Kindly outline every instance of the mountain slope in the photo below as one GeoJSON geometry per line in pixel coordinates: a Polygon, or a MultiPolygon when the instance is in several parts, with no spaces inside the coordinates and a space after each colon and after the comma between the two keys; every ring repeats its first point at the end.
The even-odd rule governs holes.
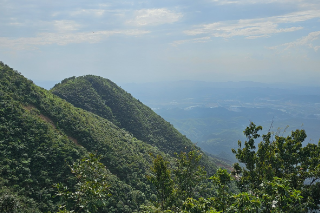
{"type": "MultiPolygon", "coordinates": [[[[100,116],[113,121],[113,123],[126,130],[132,134],[136,138],[159,148],[160,150],[173,156],[175,152],[188,151],[195,148],[198,149],[193,143],[170,124],[148,107],[133,97],[110,80],[101,77],[90,75],[77,77],[72,77],[64,80],[60,83],[55,85],[51,90],[52,93],[62,98],[76,106],[94,113],[100,116]]],[[[228,166],[216,159],[204,155],[202,162],[210,175],[217,169],[214,162],[218,162],[223,165],[228,166]]]]}
{"type": "Polygon", "coordinates": [[[128,93],[109,80],[101,77],[91,75],[76,77],[63,80],[60,84],[55,85],[52,89],[52,93],[66,100],[75,106],[92,112],[100,116],[110,120],[120,127],[125,129],[131,133],[135,137],[152,145],[157,145],[161,150],[171,154],[187,149],[189,150],[193,145],[191,141],[177,131],[173,126],[151,110],[150,108],[143,104],[138,100],[134,98],[128,93]]]}
{"type": "MultiPolygon", "coordinates": [[[[165,155],[156,148],[135,138],[128,132],[118,127],[111,122],[90,112],[75,107],[71,104],[47,91],[35,85],[20,74],[4,64],[0,62],[0,174],[1,178],[0,185],[9,189],[14,196],[18,195],[20,200],[28,200],[24,202],[27,207],[20,212],[27,212],[28,208],[35,213],[37,208],[42,212],[54,211],[58,204],[58,198],[52,198],[55,192],[52,184],[62,182],[71,188],[74,183],[74,178],[70,171],[69,165],[75,160],[92,152],[102,155],[102,161],[110,172],[111,193],[114,195],[107,202],[107,208],[112,209],[116,212],[124,212],[126,208],[130,212],[139,207],[154,191],[146,179],[151,163],[150,153],[165,155]]],[[[6,196],[2,190],[0,196],[6,196]]]]}

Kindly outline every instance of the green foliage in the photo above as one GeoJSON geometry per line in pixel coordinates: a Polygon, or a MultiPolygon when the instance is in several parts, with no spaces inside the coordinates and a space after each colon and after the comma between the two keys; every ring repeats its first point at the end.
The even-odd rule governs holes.
{"type": "Polygon", "coordinates": [[[288,180],[274,177],[272,181],[267,181],[262,183],[261,190],[257,192],[261,198],[262,204],[262,208],[264,212],[276,211],[277,212],[302,212],[306,211],[305,206],[301,204],[302,199],[301,192],[298,190],[291,188],[288,180]]]}
{"type": "MultiPolygon", "coordinates": [[[[55,85],[52,89],[52,93],[66,100],[75,106],[89,111],[94,113],[113,122],[113,123],[129,132],[136,138],[157,147],[162,151],[170,154],[173,158],[176,151],[178,153],[182,150],[191,151],[194,147],[192,142],[176,130],[171,124],[167,122],[148,107],[133,97],[110,80],[100,77],[91,75],[76,77],[63,80],[60,84],[55,85]]],[[[206,156],[203,156],[201,164],[206,168],[207,172],[213,172],[216,168],[215,164],[206,156]]]]}
{"type": "Polygon", "coordinates": [[[101,163],[99,161],[101,158],[94,155],[95,154],[90,153],[88,157],[83,158],[75,163],[71,166],[71,172],[75,175],[77,182],[74,188],[75,192],[70,192],[67,187],[64,187],[63,184],[56,184],[55,186],[58,191],[57,195],[62,197],[64,201],[63,207],[77,212],[98,212],[99,207],[106,205],[104,202],[109,195],[109,186],[107,180],[108,175],[105,166],[101,163]]]}
{"type": "Polygon", "coordinates": [[[142,206],[145,211],[157,212],[157,207],[160,206],[162,211],[178,211],[182,210],[184,205],[187,208],[191,207],[191,203],[185,199],[191,199],[192,202],[194,197],[195,199],[196,193],[199,193],[199,188],[197,188],[206,178],[206,173],[204,169],[200,164],[200,161],[202,156],[200,152],[196,150],[193,150],[187,153],[183,152],[177,155],[176,166],[174,164],[173,175],[169,166],[169,162],[163,159],[162,155],[157,155],[153,162],[151,169],[152,174],[148,176],[149,181],[151,181],[157,190],[158,200],[158,204],[153,207],[151,205],[147,206],[142,206]]]}
{"type": "Polygon", "coordinates": [[[120,127],[125,129],[131,133],[137,138],[141,140],[157,146],[163,151],[170,153],[181,150],[186,146],[191,147],[192,145],[191,141],[182,135],[167,122],[155,113],[148,107],[144,105],[139,101],[126,92],[111,81],[97,76],[89,75],[81,77],[65,79],[61,84],[57,84],[51,91],[55,94],[78,107],[85,109],[109,120],[113,122],[120,127]]]}
{"type": "MultiPolygon", "coordinates": [[[[268,134],[262,136],[263,141],[259,143],[257,151],[255,141],[261,136],[257,133],[263,128],[252,123],[244,132],[247,138],[242,149],[242,143],[238,141],[239,147],[238,151],[233,150],[240,163],[244,164],[246,168],[242,168],[239,163],[235,163],[233,174],[235,179],[224,169],[218,169],[215,175],[210,178],[216,190],[214,196],[208,197],[201,197],[197,199],[187,196],[179,196],[179,192],[172,197],[180,202],[175,202],[175,207],[170,209],[175,212],[250,212],[316,212],[319,208],[319,172],[320,164],[319,151],[320,141],[318,145],[312,144],[302,147],[302,143],[306,137],[304,130],[297,130],[292,132],[291,136],[285,137],[268,134]],[[229,187],[234,180],[237,184],[242,192],[234,194],[229,187]],[[276,139],[271,140],[272,136],[276,139]]],[[[188,178],[180,178],[177,172],[175,180],[178,189],[184,187],[184,182],[178,180],[185,180],[188,178]]],[[[187,154],[183,152],[179,157],[178,162],[187,162],[188,155],[192,156],[191,152],[187,154]]],[[[185,168],[187,168],[186,164],[180,163],[185,168]]],[[[191,174],[195,174],[194,170],[191,174]]]]}
{"type": "Polygon", "coordinates": [[[66,100],[70,103],[77,107],[82,108],[93,113],[105,118],[114,123],[118,124],[113,114],[111,108],[106,105],[104,100],[102,100],[97,92],[92,86],[90,82],[82,78],[71,77],[71,78],[64,79],[61,83],[57,84],[52,90],[53,93],[66,100]]]}
{"type": "Polygon", "coordinates": [[[167,202],[172,195],[173,191],[173,181],[171,177],[171,171],[169,168],[169,162],[164,160],[162,156],[161,155],[157,155],[157,156],[153,161],[153,165],[151,168],[152,175],[148,175],[147,177],[148,179],[156,188],[157,189],[158,203],[160,203],[161,209],[164,210],[167,205],[167,202]]]}
{"type": "Polygon", "coordinates": [[[234,195],[233,194],[230,198],[230,204],[227,209],[227,212],[234,213],[253,213],[257,212],[260,208],[261,206],[261,202],[258,197],[257,197],[251,193],[247,192],[241,192],[241,193],[234,195]]]}
{"type": "Polygon", "coordinates": [[[217,191],[217,196],[215,199],[215,201],[214,206],[215,206],[217,210],[221,210],[223,212],[226,210],[229,204],[230,196],[229,188],[228,186],[232,180],[230,174],[224,169],[218,169],[216,174],[210,178],[213,182],[214,185],[218,188],[217,191]]]}
{"type": "Polygon", "coordinates": [[[155,191],[145,177],[152,163],[149,153],[162,154],[158,149],[135,138],[128,132],[116,126],[111,122],[90,112],[77,108],[47,91],[37,86],[9,67],[0,62],[0,121],[0,175],[6,180],[5,185],[19,196],[34,200],[42,212],[56,211],[59,200],[58,197],[52,198],[55,192],[52,186],[56,183],[63,183],[71,192],[75,191],[74,187],[77,180],[71,172],[68,166],[89,152],[95,152],[102,156],[101,161],[108,169],[109,192],[114,196],[107,198],[103,212],[131,212],[138,209],[155,191]]]}
{"type": "Polygon", "coordinates": [[[0,175],[5,180],[3,185],[11,188],[13,192],[20,196],[32,199],[38,202],[38,206],[41,211],[48,211],[54,208],[52,196],[53,194],[52,184],[56,181],[60,181],[73,182],[69,179],[70,173],[64,162],[70,162],[71,158],[76,158],[83,152],[78,148],[65,136],[59,134],[49,125],[42,121],[39,117],[35,116],[27,110],[24,110],[18,102],[11,100],[2,100],[0,104],[0,175]]]}
{"type": "Polygon", "coordinates": [[[309,209],[314,210],[319,209],[320,199],[317,193],[313,193],[320,189],[317,183],[319,179],[320,147],[314,144],[309,144],[302,148],[302,143],[306,137],[305,130],[300,130],[292,131],[291,136],[285,137],[276,135],[272,136],[270,132],[262,136],[262,142],[259,143],[258,150],[255,150],[255,140],[261,136],[257,133],[263,128],[252,123],[244,132],[248,140],[244,142],[244,147],[241,149],[242,144],[239,140],[239,150],[232,150],[235,154],[240,163],[244,164],[246,168],[241,168],[238,163],[234,165],[234,169],[233,173],[238,179],[238,186],[244,192],[250,190],[259,196],[262,200],[263,208],[270,210],[273,202],[277,202],[277,209],[295,211],[301,211],[302,207],[301,203],[305,204],[309,209]],[[283,194],[284,192],[291,198],[287,201],[283,194]],[[270,187],[265,188],[265,184],[270,187]],[[270,139],[274,136],[274,140],[270,139]]]}
{"type": "Polygon", "coordinates": [[[76,211],[81,212],[256,212],[303,212],[319,210],[320,200],[320,145],[310,144],[303,147],[302,143],[306,137],[304,130],[293,131],[290,136],[284,137],[268,133],[262,136],[262,141],[256,146],[256,140],[260,139],[259,131],[263,128],[252,123],[244,132],[247,138],[243,145],[239,140],[239,149],[232,151],[245,168],[235,163],[233,174],[236,180],[225,170],[219,169],[211,178],[212,184],[206,178],[206,170],[210,176],[216,167],[209,158],[199,150],[193,147],[192,143],[150,109],[108,80],[94,76],[74,77],[65,80],[52,90],[59,96],[73,102],[73,105],[34,84],[4,64],[0,62],[0,177],[0,210],[8,212],[51,212],[58,211],[58,206],[62,205],[60,212],[76,211]],[[236,182],[242,193],[236,193],[231,186],[236,182]],[[55,193],[54,183],[58,189],[60,196],[52,197],[55,193]],[[152,159],[148,154],[153,152],[156,157],[152,159]],[[154,206],[150,203],[157,200],[159,204],[154,206]],[[81,160],[77,160],[82,156],[88,156],[81,160]],[[98,157],[89,153],[97,153],[98,157]],[[163,154],[165,150],[169,155],[163,154]],[[174,152],[180,153],[175,156],[174,152]]]}
{"type": "Polygon", "coordinates": [[[215,198],[203,199],[205,198],[199,198],[198,200],[191,198],[187,198],[182,207],[183,210],[180,212],[197,213],[218,213],[218,212],[214,207],[215,198]]]}
{"type": "Polygon", "coordinates": [[[215,175],[209,179],[213,179],[213,184],[217,186],[217,193],[214,197],[194,199],[190,198],[186,199],[182,206],[183,212],[223,212],[234,213],[276,212],[305,212],[306,210],[305,205],[301,203],[302,199],[300,191],[291,188],[286,180],[282,180],[281,178],[275,178],[271,181],[263,182],[260,190],[244,192],[233,194],[228,190],[228,185],[232,179],[225,169],[219,169],[215,175]]]}
{"type": "Polygon", "coordinates": [[[3,185],[3,180],[1,180],[0,185],[1,189],[0,190],[0,212],[13,213],[40,213],[39,209],[37,207],[36,202],[32,199],[22,196],[15,192],[14,192],[9,188],[3,185]]]}
{"type": "Polygon", "coordinates": [[[174,171],[175,176],[175,180],[177,187],[176,193],[178,197],[182,200],[184,200],[187,198],[191,198],[195,197],[195,193],[196,191],[195,189],[198,184],[206,178],[206,172],[204,169],[204,167],[200,166],[200,161],[202,157],[202,154],[197,150],[193,150],[187,153],[185,152],[180,152],[180,154],[177,154],[177,167],[174,171]]]}

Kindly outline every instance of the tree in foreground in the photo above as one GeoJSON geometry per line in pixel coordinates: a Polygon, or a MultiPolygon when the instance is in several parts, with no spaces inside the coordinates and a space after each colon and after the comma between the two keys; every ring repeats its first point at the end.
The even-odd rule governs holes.
{"type": "Polygon", "coordinates": [[[74,191],[72,192],[65,186],[61,184],[56,184],[55,186],[58,191],[57,196],[60,196],[62,199],[61,212],[68,212],[69,210],[73,212],[98,212],[99,208],[104,206],[106,198],[111,195],[108,193],[109,187],[107,180],[107,171],[105,167],[100,161],[100,157],[90,153],[88,156],[74,163],[71,167],[71,172],[75,175],[77,182],[74,188],[74,191]]]}
{"type": "Polygon", "coordinates": [[[147,176],[148,180],[153,183],[157,191],[157,197],[158,201],[154,207],[150,206],[142,206],[143,212],[176,212],[181,210],[184,201],[188,198],[194,198],[197,191],[197,187],[202,181],[206,179],[206,173],[204,169],[200,164],[201,156],[200,152],[197,150],[193,150],[187,153],[183,152],[177,155],[177,159],[176,164],[172,170],[170,169],[170,165],[168,161],[165,161],[161,155],[157,155],[157,156],[153,161],[153,165],[151,168],[151,173],[153,174],[147,176]],[[158,208],[160,205],[160,209],[158,208]]]}
{"type": "Polygon", "coordinates": [[[237,142],[239,146],[238,150],[232,150],[239,162],[244,164],[246,168],[241,168],[239,163],[234,164],[234,169],[233,174],[238,178],[237,185],[242,192],[250,192],[258,196],[261,200],[263,205],[262,209],[266,212],[270,211],[275,208],[285,212],[289,211],[296,212],[310,211],[319,209],[320,199],[319,193],[320,189],[320,185],[319,181],[320,177],[320,141],[318,145],[312,144],[303,147],[302,144],[307,136],[304,130],[300,130],[292,131],[290,136],[285,137],[277,135],[273,136],[269,131],[266,135],[262,135],[262,140],[258,145],[258,149],[256,150],[255,140],[261,137],[258,133],[263,128],[252,123],[243,131],[248,140],[244,142],[244,146],[242,149],[242,141],[237,142]],[[274,137],[274,140],[270,139],[274,137]]]}
{"type": "Polygon", "coordinates": [[[153,183],[156,188],[157,192],[158,203],[160,204],[161,208],[161,210],[164,210],[167,205],[170,198],[173,192],[173,181],[171,177],[171,171],[169,167],[169,162],[164,160],[162,156],[161,155],[157,155],[157,156],[153,161],[153,165],[151,168],[152,175],[147,175],[147,179],[153,183]]]}
{"type": "MultiPolygon", "coordinates": [[[[178,163],[177,169],[173,173],[175,174],[174,181],[176,193],[172,193],[172,199],[178,200],[175,203],[177,208],[171,208],[171,212],[190,212],[194,213],[211,212],[227,212],[232,213],[241,212],[246,213],[293,212],[317,212],[320,208],[320,144],[307,144],[304,148],[302,144],[307,136],[304,130],[298,130],[291,132],[290,136],[285,137],[271,134],[270,132],[265,135],[260,136],[259,132],[263,128],[252,123],[243,131],[247,138],[244,144],[240,141],[238,150],[232,150],[239,162],[243,164],[244,168],[238,163],[234,164],[234,168],[232,175],[224,169],[218,169],[215,175],[210,178],[216,191],[214,197],[201,197],[196,199],[192,193],[194,189],[194,183],[201,179],[201,169],[190,169],[198,167],[200,157],[192,153],[181,153],[177,161],[178,163]],[[229,187],[232,182],[235,182],[241,192],[237,194],[233,194],[229,187]],[[262,137],[262,141],[256,146],[256,141],[262,137]]],[[[161,211],[150,208],[148,212],[161,212],[161,211]]]]}
{"type": "Polygon", "coordinates": [[[197,200],[189,198],[183,203],[182,212],[202,213],[209,212],[214,213],[218,212],[247,213],[255,213],[256,211],[261,205],[260,199],[250,193],[245,192],[237,194],[232,193],[229,187],[233,179],[226,169],[221,169],[221,168],[217,170],[216,174],[209,178],[212,182],[216,189],[216,193],[214,197],[204,198],[200,198],[197,200]]]}
{"type": "Polygon", "coordinates": [[[183,201],[188,198],[193,198],[195,195],[196,190],[195,189],[202,181],[206,179],[207,174],[205,170],[204,171],[204,167],[200,166],[200,161],[202,157],[201,153],[197,150],[193,150],[189,152],[188,153],[184,152],[179,153],[181,154],[176,154],[177,156],[177,168],[173,171],[175,175],[176,191],[176,196],[183,201]]]}

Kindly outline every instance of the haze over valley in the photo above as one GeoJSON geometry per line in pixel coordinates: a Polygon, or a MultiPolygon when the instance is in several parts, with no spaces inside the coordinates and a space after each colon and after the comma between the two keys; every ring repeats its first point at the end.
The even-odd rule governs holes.
{"type": "Polygon", "coordinates": [[[307,141],[315,144],[319,141],[320,115],[320,87],[306,87],[289,84],[267,84],[255,82],[211,82],[189,81],[178,81],[176,82],[171,82],[136,84],[126,84],[122,87],[130,92],[144,103],[149,106],[157,113],[171,123],[182,133],[207,152],[233,161],[235,158],[231,151],[232,148],[237,148],[238,140],[244,141],[246,139],[242,132],[251,121],[263,126],[263,133],[269,131],[279,135],[288,135],[292,130],[301,129],[305,129],[308,136],[307,141]]]}

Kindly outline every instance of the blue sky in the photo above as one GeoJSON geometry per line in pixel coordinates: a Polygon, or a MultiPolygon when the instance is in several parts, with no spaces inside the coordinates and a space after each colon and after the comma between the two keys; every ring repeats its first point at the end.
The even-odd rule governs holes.
{"type": "Polygon", "coordinates": [[[0,60],[22,73],[26,77],[35,81],[60,81],[66,77],[93,74],[108,78],[116,83],[188,80],[216,81],[253,81],[269,83],[286,82],[297,84],[320,86],[320,0],[314,0],[166,0],[130,1],[112,0],[108,1],[94,0],[89,1],[77,0],[52,1],[46,0],[0,0],[0,60]]]}

